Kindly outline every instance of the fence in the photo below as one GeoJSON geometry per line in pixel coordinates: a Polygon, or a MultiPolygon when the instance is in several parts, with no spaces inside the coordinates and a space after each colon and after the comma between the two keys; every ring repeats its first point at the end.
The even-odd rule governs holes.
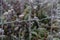
{"type": "MultiPolygon", "coordinates": [[[[46,1],[46,2],[41,3],[38,1],[36,3],[31,2],[31,0],[28,1],[28,2],[25,2],[27,4],[26,9],[24,9],[23,5],[24,6],[24,3],[23,3],[20,5],[20,3],[19,3],[20,1],[17,1],[18,3],[15,3],[15,4],[10,4],[15,2],[11,2],[11,3],[5,2],[3,0],[0,0],[0,9],[1,11],[0,12],[1,16],[0,16],[1,21],[0,24],[4,32],[2,32],[2,34],[0,35],[0,40],[42,40],[46,38],[46,40],[53,40],[53,37],[56,37],[57,35],[56,35],[58,33],[54,32],[56,29],[55,29],[55,26],[53,25],[54,24],[54,19],[56,21],[56,19],[58,19],[60,17],[54,16],[55,14],[53,14],[53,12],[54,10],[53,9],[55,9],[55,8],[53,8],[53,5],[54,5],[53,2],[51,2],[50,3],[46,1]],[[44,30],[47,29],[48,32],[47,33],[48,34],[48,37],[46,38],[46,35],[45,34],[43,39],[39,36],[41,32],[40,31],[36,33],[34,31],[41,30],[41,29],[44,29],[44,30]],[[16,19],[12,21],[11,20],[14,18],[10,19],[10,20],[8,20],[9,18],[6,18],[7,20],[4,20],[3,15],[5,18],[6,16],[9,17],[9,15],[12,17],[14,16],[16,16],[16,19]],[[20,17],[22,13],[23,14],[22,18],[24,16],[24,17],[27,16],[27,19],[23,19],[20,17]],[[13,12],[15,12],[13,13],[12,16],[11,16],[11,14],[9,14],[9,13],[12,13],[12,10],[11,9],[13,9],[13,12]],[[14,13],[20,13],[21,12],[21,14],[14,14],[14,13]],[[5,6],[7,7],[6,9],[4,9],[5,6]],[[4,15],[5,12],[8,14],[4,15]],[[11,11],[7,12],[8,10],[11,10],[11,11]],[[48,13],[50,11],[50,16],[48,13]],[[8,5],[9,4],[8,8],[6,5],[8,5]],[[28,12],[25,12],[27,10],[28,12]],[[7,27],[5,30],[5,27],[7,27]],[[43,12],[42,10],[44,10],[43,12]],[[44,15],[46,15],[46,17],[44,15]],[[47,20],[46,22],[45,20],[47,20]],[[54,26],[53,28],[52,26],[54,26]],[[7,33],[5,34],[5,32],[7,33]],[[47,6],[47,5],[49,5],[47,6]],[[18,6],[20,6],[18,7],[18,6]],[[51,6],[49,7],[49,6],[51,6]],[[17,8],[15,9],[15,8],[17,8]],[[19,11],[17,12],[17,11],[19,11]],[[39,11],[37,12],[37,11],[39,11]],[[40,12],[38,13],[38,12],[40,12]],[[41,13],[43,13],[41,14],[41,13]],[[45,14],[45,13],[47,13],[45,14]],[[43,15],[41,16],[41,15],[43,15]],[[18,16],[20,16],[18,17],[18,16]],[[33,16],[31,17],[31,16],[33,16]],[[38,17],[38,16],[40,16],[38,17]],[[39,19],[39,18],[41,18],[39,19]],[[5,4],[4,3],[5,3],[5,4]],[[5,6],[4,5],[5,5],[5,6]],[[13,6],[13,7],[12,6],[13,6]],[[35,7],[34,6],[35,6],[35,7]],[[21,7],[21,8],[20,7],[21,7]],[[16,9],[17,9],[17,10],[16,9]],[[24,10],[25,10],[25,11],[24,10]],[[44,14],[44,15],[43,14],[44,14]],[[25,15],[25,16],[24,15],[25,15]],[[37,16],[38,15],[38,16],[37,16]],[[19,17],[20,17],[20,18],[19,17]],[[8,29],[7,28],[8,28],[8,29]],[[7,30],[6,29],[7,29],[7,30]],[[6,31],[7,31],[7,32],[6,31]],[[40,32],[40,33],[39,32],[40,32]],[[39,34],[39,35],[38,35],[39,34]],[[54,34],[55,34],[55,35],[54,34]],[[50,38],[50,39],[49,39],[50,38]]],[[[59,29],[59,27],[56,27],[57,28],[57,32],[58,32],[59,29]]],[[[58,10],[56,9],[57,11],[55,11],[57,15],[57,12],[58,10]]]]}

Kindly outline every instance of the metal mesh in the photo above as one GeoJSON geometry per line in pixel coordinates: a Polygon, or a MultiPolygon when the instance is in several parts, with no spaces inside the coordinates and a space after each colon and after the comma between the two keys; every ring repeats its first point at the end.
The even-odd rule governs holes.
{"type": "MultiPolygon", "coordinates": [[[[59,19],[59,17],[57,16],[57,13],[58,13],[58,9],[57,9],[58,8],[57,5],[58,5],[58,2],[55,1],[52,1],[52,2],[51,1],[42,1],[42,2],[41,1],[31,1],[31,0],[26,0],[26,1],[22,0],[22,2],[20,0],[16,2],[16,1],[9,0],[9,2],[7,2],[3,0],[0,0],[0,25],[1,25],[2,29],[5,29],[5,27],[9,26],[9,29],[6,30],[6,31],[8,31],[9,33],[5,34],[3,33],[0,35],[0,40],[35,40],[35,39],[32,39],[32,33],[31,33],[33,31],[31,28],[32,28],[33,25],[37,27],[34,29],[35,30],[35,29],[39,29],[39,28],[45,28],[50,30],[48,30],[49,32],[48,32],[48,36],[46,40],[52,40],[54,37],[57,37],[55,36],[57,33],[55,33],[55,32],[53,33],[53,30],[55,30],[53,29],[55,26],[54,26],[54,21],[55,21],[59,19]],[[28,12],[26,12],[28,16],[27,17],[26,19],[23,19],[20,17],[22,13],[22,18],[24,13],[26,13],[24,12],[25,9],[24,8],[23,6],[24,6],[24,4],[27,4],[27,5],[25,5],[25,6],[27,6],[26,8],[27,8],[27,10],[30,10],[28,12]],[[39,12],[39,9],[45,10],[43,11],[44,15],[48,16],[46,18],[38,17],[36,15],[38,15],[38,13],[36,11],[38,11],[39,12]],[[13,10],[13,14],[12,15],[10,14],[6,16],[4,15],[5,12],[7,13],[7,11],[10,13],[10,11],[7,10],[13,10]],[[50,20],[50,22],[48,22],[47,24],[46,23],[43,23],[44,20],[49,19],[50,20]],[[5,17],[9,17],[9,18],[6,18],[7,20],[4,20],[4,18],[3,18],[3,14],[5,17]],[[13,16],[17,18],[14,21],[13,16]],[[36,6],[38,6],[38,8],[36,9],[36,6]],[[10,16],[13,18],[11,19],[10,16]],[[37,23],[37,24],[34,24],[34,23],[37,23]],[[14,5],[13,3],[15,3],[14,5]],[[19,6],[18,8],[17,6],[19,6]],[[55,8],[54,6],[56,6],[55,8]],[[45,13],[44,11],[46,11],[45,13]],[[16,14],[17,12],[18,14],[16,14]],[[42,25],[43,27],[41,27],[42,25]],[[53,25],[54,27],[52,27],[53,25]],[[16,29],[18,29],[17,31],[16,29]],[[3,8],[6,7],[6,8],[3,8]],[[17,3],[17,2],[19,2],[17,3]],[[49,5],[47,6],[47,5],[49,5]],[[15,9],[15,8],[17,8],[15,9]],[[33,11],[33,10],[35,10],[33,11]],[[19,14],[19,13],[21,13],[19,14]],[[11,15],[9,16],[9,15],[11,15]],[[50,29],[49,28],[50,27],[50,29]],[[24,1],[24,2],[23,1],[24,1]],[[5,4],[4,3],[5,3],[5,4]],[[55,3],[55,4],[54,3],[55,3]],[[5,6],[4,6],[5,5],[5,6]],[[13,7],[12,7],[13,6],[13,7]],[[12,9],[13,8],[13,9],[12,9]],[[16,10],[17,9],[17,10],[16,10]],[[55,9],[56,9],[56,10],[55,9]],[[15,14],[14,14],[15,13],[15,14]],[[20,15],[20,16],[19,15],[20,15]],[[39,19],[40,18],[40,19],[39,19]],[[41,18],[42,18],[42,19],[41,18]],[[8,20],[9,19],[9,20],[8,20]],[[43,25],[44,25],[44,26],[43,25]],[[49,25],[49,26],[48,26],[49,25]],[[17,27],[18,26],[18,27],[17,27]],[[46,27],[45,27],[46,26],[46,27]],[[50,38],[50,39],[49,38],[50,38]]],[[[60,22],[58,21],[56,22],[56,25],[59,24],[58,22],[60,22]]],[[[60,27],[58,27],[58,30],[57,31],[59,32],[59,29],[60,27]]],[[[38,16],[41,16],[42,14],[38,16]]],[[[38,40],[41,40],[41,39],[38,39],[38,40]]],[[[42,13],[42,11],[40,11],[42,13]]],[[[8,1],[8,0],[7,0],[8,1]]],[[[12,12],[11,12],[12,13],[12,12]]],[[[59,25],[58,25],[59,26],[59,25]]],[[[5,31],[5,30],[4,31],[5,31]]],[[[36,40],[37,40],[37,39],[36,40]]]]}

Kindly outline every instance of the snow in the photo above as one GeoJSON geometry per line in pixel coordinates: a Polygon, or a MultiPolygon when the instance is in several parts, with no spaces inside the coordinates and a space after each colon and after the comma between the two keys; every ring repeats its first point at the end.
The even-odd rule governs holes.
{"type": "Polygon", "coordinates": [[[5,12],[4,15],[8,15],[8,12],[5,12]]]}
{"type": "Polygon", "coordinates": [[[21,14],[20,16],[19,14],[19,17],[23,17],[24,15],[25,14],[21,14]]]}
{"type": "Polygon", "coordinates": [[[0,33],[4,33],[4,31],[1,27],[0,29],[0,33]]]}

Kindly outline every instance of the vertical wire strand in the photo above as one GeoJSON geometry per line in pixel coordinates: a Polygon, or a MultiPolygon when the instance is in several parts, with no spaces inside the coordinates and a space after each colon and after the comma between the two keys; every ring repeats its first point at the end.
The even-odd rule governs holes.
{"type": "MultiPolygon", "coordinates": [[[[29,21],[29,40],[31,40],[31,21],[29,21]]],[[[29,0],[30,11],[29,14],[29,19],[27,20],[31,20],[31,12],[32,8],[31,3],[30,1],[32,0],[29,0]]]]}
{"type": "Polygon", "coordinates": [[[53,36],[52,33],[53,29],[52,31],[53,20],[53,16],[52,18],[53,14],[53,2],[50,3],[52,3],[51,12],[51,27],[50,31],[51,39],[49,40],[53,40],[53,36]]]}
{"type": "MultiPolygon", "coordinates": [[[[1,15],[2,17],[3,12],[2,14],[3,9],[2,11],[3,6],[2,8],[3,3],[2,5],[3,0],[1,0],[1,15]]],[[[2,29],[3,29],[3,19],[1,17],[2,29]]],[[[3,36],[2,38],[2,40],[3,40],[3,36]]],[[[3,33],[1,34],[3,35],[3,33]]]]}

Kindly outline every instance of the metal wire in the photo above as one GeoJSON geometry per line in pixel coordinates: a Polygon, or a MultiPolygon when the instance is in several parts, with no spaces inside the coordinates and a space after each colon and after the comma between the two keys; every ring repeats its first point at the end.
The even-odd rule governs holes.
{"type": "MultiPolygon", "coordinates": [[[[38,20],[38,19],[31,19],[31,9],[29,14],[29,19],[27,20],[16,21],[16,20],[15,21],[11,21],[11,22],[5,22],[5,23],[3,22],[3,18],[2,21],[1,20],[2,28],[3,28],[3,24],[14,23],[14,22],[23,22],[24,21],[26,22],[26,21],[29,21],[29,34],[30,36],[29,36],[29,40],[31,40],[31,21],[33,21],[33,20],[38,20],[38,21],[41,21],[46,19],[51,19],[51,25],[52,25],[52,21],[54,17],[52,17],[52,12],[51,12],[51,17],[43,18],[44,19],[38,20]]],[[[51,34],[52,34],[52,26],[51,26],[51,34]]],[[[30,6],[31,6],[31,3],[29,2],[30,6]]],[[[1,9],[1,14],[2,14],[2,9],[1,9]]],[[[56,17],[56,18],[59,18],[59,17],[56,17]]],[[[3,40],[3,37],[2,37],[2,40],[3,40]]],[[[44,8],[46,8],[44,7],[44,8]]],[[[53,6],[53,5],[52,5],[53,6]]],[[[53,7],[52,7],[53,8],[53,7]]],[[[52,10],[51,10],[52,11],[52,10]]]]}

